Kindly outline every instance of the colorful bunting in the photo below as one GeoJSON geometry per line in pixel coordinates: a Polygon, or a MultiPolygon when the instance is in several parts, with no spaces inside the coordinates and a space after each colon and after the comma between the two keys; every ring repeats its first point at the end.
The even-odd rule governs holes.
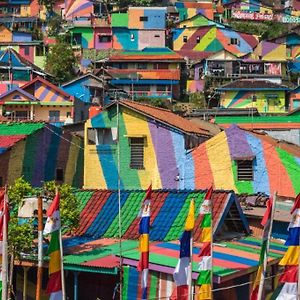
{"type": "Polygon", "coordinates": [[[197,299],[212,299],[212,279],[211,281],[212,275],[212,207],[211,198],[213,189],[211,187],[207,192],[203,202],[200,208],[200,214],[203,218],[200,226],[202,230],[201,232],[200,241],[202,245],[199,255],[201,259],[199,265],[199,275],[196,284],[200,286],[199,293],[197,299]]]}
{"type": "Polygon", "coordinates": [[[250,299],[253,300],[257,300],[258,298],[259,289],[260,281],[263,280],[262,275],[263,273],[265,260],[267,260],[268,253],[269,233],[271,228],[272,216],[272,211],[273,205],[275,205],[272,198],[270,198],[267,202],[267,208],[265,212],[264,216],[262,220],[261,225],[264,226],[263,233],[262,247],[261,249],[259,261],[259,266],[256,277],[253,287],[250,299]]]}
{"type": "Polygon", "coordinates": [[[283,283],[280,291],[276,299],[279,300],[288,300],[297,299],[297,292],[298,284],[297,284],[299,256],[300,248],[299,244],[300,234],[300,193],[296,198],[294,205],[291,211],[292,216],[292,220],[290,223],[288,228],[289,234],[285,244],[288,248],[284,256],[279,263],[279,265],[285,266],[285,270],[279,279],[279,282],[283,283]]]}
{"type": "Polygon", "coordinates": [[[59,206],[60,198],[59,193],[56,193],[55,197],[52,203],[47,212],[47,216],[48,216],[44,230],[44,234],[51,233],[51,237],[50,244],[48,250],[48,254],[50,258],[49,263],[49,278],[46,291],[47,291],[47,294],[50,294],[50,299],[57,300],[62,299],[62,290],[61,263],[60,238],[60,227],[61,229],[59,206]]]}
{"type": "Polygon", "coordinates": [[[138,271],[142,273],[141,283],[142,289],[142,299],[147,299],[148,276],[149,270],[149,242],[150,220],[150,204],[152,189],[152,185],[150,185],[146,193],[143,203],[141,213],[141,219],[139,225],[139,230],[140,238],[139,242],[140,256],[140,260],[138,266],[138,271]]]}
{"type": "Polygon", "coordinates": [[[177,287],[177,299],[185,300],[189,300],[189,286],[191,283],[189,278],[189,274],[191,266],[191,249],[192,231],[194,228],[195,219],[194,208],[194,200],[191,200],[188,214],[185,225],[185,229],[180,239],[180,251],[179,260],[173,274],[174,280],[177,287]]]}

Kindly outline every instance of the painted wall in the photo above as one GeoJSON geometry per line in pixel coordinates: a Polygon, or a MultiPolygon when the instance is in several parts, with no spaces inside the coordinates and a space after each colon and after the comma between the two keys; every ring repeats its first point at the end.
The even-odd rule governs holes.
{"type": "MultiPolygon", "coordinates": [[[[300,152],[297,157],[275,146],[266,140],[253,135],[249,131],[244,131],[235,126],[229,128],[199,146],[192,151],[187,153],[185,149],[184,136],[179,132],[167,128],[129,110],[122,107],[120,118],[120,159],[121,189],[147,188],[151,181],[154,189],[161,188],[184,189],[206,189],[213,184],[216,189],[234,190],[239,193],[261,193],[272,194],[276,189],[281,196],[294,197],[300,190],[299,182],[300,178],[300,152]],[[144,136],[147,142],[144,147],[144,162],[145,168],[141,170],[130,169],[130,154],[129,137],[138,137],[144,136]],[[237,167],[235,159],[240,157],[255,157],[253,166],[254,174],[254,181],[237,181],[237,167]]],[[[104,112],[87,121],[86,125],[85,140],[84,188],[117,189],[117,145],[87,145],[87,128],[116,128],[116,107],[104,112]]]]}
{"type": "MultiPolygon", "coordinates": [[[[77,187],[82,187],[83,156],[82,145],[82,140],[78,137],[72,136],[67,132],[63,134],[61,129],[47,125],[52,130],[43,129],[31,134],[25,139],[15,144],[12,149],[0,155],[0,176],[3,177],[3,182],[11,184],[18,178],[23,175],[25,179],[35,186],[41,186],[43,181],[54,180],[57,167],[63,169],[64,175],[64,182],[77,187]],[[63,139],[62,137],[68,140],[63,139]]],[[[0,128],[2,136],[4,131],[0,128]]],[[[19,134],[18,129],[15,134],[19,134]]],[[[10,127],[10,133],[13,131],[10,127]]],[[[1,125],[2,127],[7,125],[1,125]]]]}
{"type": "MultiPolygon", "coordinates": [[[[94,33],[92,28],[90,27],[76,27],[70,29],[71,35],[76,34],[81,34],[81,44],[82,48],[89,49],[94,48],[94,33]]],[[[76,45],[75,43],[72,37],[72,42],[75,46],[76,45]]]]}
{"type": "Polygon", "coordinates": [[[113,43],[112,42],[112,32],[111,28],[105,28],[99,27],[97,28],[98,27],[94,28],[94,45],[95,49],[108,49],[112,48],[113,43]],[[111,36],[111,41],[109,42],[100,42],[99,40],[99,36],[103,36],[104,35],[111,36]]]}
{"type": "Polygon", "coordinates": [[[285,112],[285,91],[269,90],[265,90],[261,91],[225,91],[221,96],[221,106],[225,108],[250,108],[254,107],[258,109],[258,111],[263,113],[267,112],[271,113],[276,112],[285,112]],[[252,102],[252,98],[255,93],[257,98],[256,102],[252,102]]]}
{"type": "Polygon", "coordinates": [[[13,32],[12,41],[15,42],[20,42],[24,43],[25,42],[30,42],[32,41],[32,37],[31,33],[19,32],[13,32]]]}
{"type": "Polygon", "coordinates": [[[300,87],[297,88],[292,91],[291,90],[290,97],[290,102],[289,111],[291,111],[300,107],[300,87]]]}
{"type": "Polygon", "coordinates": [[[3,25],[1,26],[0,27],[0,42],[11,42],[12,40],[12,32],[3,25]]]}
{"type": "Polygon", "coordinates": [[[65,122],[67,119],[67,115],[72,116],[73,114],[73,107],[65,107],[46,105],[48,106],[35,106],[34,108],[34,112],[35,120],[45,121],[49,121],[49,112],[52,111],[59,111],[60,113],[60,118],[58,122],[65,122]]]}
{"type": "Polygon", "coordinates": [[[268,194],[272,194],[277,190],[279,195],[290,197],[295,197],[300,191],[300,187],[298,183],[300,179],[300,158],[293,155],[284,150],[274,146],[264,139],[253,135],[247,131],[243,131],[234,125],[232,126],[201,145],[195,150],[190,153],[190,159],[194,161],[195,165],[194,172],[195,188],[205,188],[209,186],[213,183],[216,189],[232,189],[238,193],[248,193],[250,194],[260,192],[268,194]],[[254,156],[255,158],[253,162],[254,177],[254,181],[237,181],[237,167],[234,159],[241,157],[249,157],[254,156]]]}
{"type": "MultiPolygon", "coordinates": [[[[179,188],[182,183],[176,180],[177,175],[184,169],[185,163],[184,159],[185,155],[184,137],[182,133],[153,122],[149,119],[128,109],[122,108],[120,118],[120,146],[122,150],[120,154],[121,168],[121,187],[126,189],[143,188],[147,188],[151,181],[153,188],[179,188]],[[146,144],[144,150],[144,169],[138,170],[134,169],[130,169],[130,154],[129,137],[134,137],[137,136],[146,136],[146,144]]],[[[117,189],[117,148],[116,144],[110,145],[87,145],[87,136],[85,136],[85,155],[84,178],[84,184],[85,188],[90,188],[117,189]]],[[[87,128],[116,128],[116,108],[112,107],[109,112],[105,111],[102,113],[87,121],[85,135],[87,135],[87,128]]]]}
{"type": "Polygon", "coordinates": [[[197,2],[199,3],[191,2],[175,2],[175,8],[176,6],[178,13],[179,11],[179,17],[180,21],[190,18],[198,14],[201,14],[212,20],[213,20],[214,16],[213,6],[212,2],[197,2]]]}
{"type": "Polygon", "coordinates": [[[258,38],[254,36],[247,34],[241,33],[228,29],[217,28],[216,26],[208,26],[206,27],[175,28],[173,31],[173,47],[174,51],[185,50],[204,51],[217,52],[225,49],[226,50],[233,53],[238,56],[240,56],[252,52],[254,47],[258,44],[258,38]],[[231,39],[237,39],[239,42],[238,46],[231,44],[231,39]],[[187,42],[183,42],[186,36],[187,42]]]}

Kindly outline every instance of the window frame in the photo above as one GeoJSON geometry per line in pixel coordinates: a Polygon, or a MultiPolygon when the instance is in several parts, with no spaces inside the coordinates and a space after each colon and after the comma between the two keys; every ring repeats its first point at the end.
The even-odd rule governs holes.
{"type": "Polygon", "coordinates": [[[140,22],[148,22],[148,16],[140,16],[140,22]]]}
{"type": "Polygon", "coordinates": [[[130,157],[130,161],[129,165],[130,169],[138,170],[142,170],[145,169],[144,163],[145,153],[145,146],[146,138],[142,136],[138,136],[140,137],[129,137],[130,157]],[[136,153],[139,151],[141,151],[141,153],[136,153]],[[134,140],[137,143],[133,143],[134,140]]]}
{"type": "Polygon", "coordinates": [[[254,179],[254,172],[253,165],[254,159],[253,159],[248,158],[248,159],[235,159],[237,171],[237,180],[240,181],[253,181],[254,179]],[[249,176],[250,174],[251,172],[251,176],[249,176]],[[242,173],[244,174],[241,174],[242,173]]]}

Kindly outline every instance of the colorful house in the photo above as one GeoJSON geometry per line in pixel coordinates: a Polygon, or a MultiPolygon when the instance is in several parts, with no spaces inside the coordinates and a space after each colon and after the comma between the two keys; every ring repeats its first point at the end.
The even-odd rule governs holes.
{"type": "Polygon", "coordinates": [[[222,50],[226,50],[239,57],[251,53],[258,43],[258,38],[252,35],[232,30],[228,27],[210,20],[201,15],[196,15],[190,19],[183,21],[178,24],[177,28],[173,29],[173,49],[176,51],[182,51],[187,50],[197,52],[218,52],[222,50]]]}
{"type": "Polygon", "coordinates": [[[246,79],[242,79],[224,85],[216,89],[221,93],[220,106],[226,108],[257,108],[258,111],[262,113],[283,113],[287,111],[286,93],[289,89],[288,87],[264,80],[246,79]]]}
{"type": "Polygon", "coordinates": [[[194,173],[189,175],[194,178],[194,188],[203,188],[211,186],[213,184],[216,188],[233,190],[240,194],[252,194],[260,192],[270,195],[277,191],[279,196],[295,198],[300,190],[299,184],[300,150],[298,146],[276,140],[263,133],[261,134],[243,130],[235,125],[232,125],[206,142],[202,144],[192,151],[188,158],[194,162],[194,173]]]}
{"type": "Polygon", "coordinates": [[[110,57],[107,63],[108,68],[107,69],[108,74],[112,76],[111,84],[125,90],[129,95],[130,93],[132,99],[141,98],[147,98],[152,97],[166,99],[179,98],[181,91],[180,85],[181,73],[181,67],[184,62],[184,58],[168,48],[146,48],[141,51],[128,51],[117,54],[110,57]]]}
{"type": "Polygon", "coordinates": [[[6,47],[5,51],[0,51],[0,65],[1,63],[0,78],[1,81],[0,86],[0,92],[2,93],[8,91],[12,87],[16,86],[20,86],[38,76],[51,77],[37,66],[29,61],[23,57],[16,51],[11,47],[6,47]]]}
{"type": "Polygon", "coordinates": [[[112,19],[113,45],[113,49],[128,50],[141,50],[147,47],[159,47],[157,48],[165,47],[166,43],[165,41],[166,19],[167,9],[164,7],[129,7],[127,13],[112,13],[111,17],[112,19]]]}
{"type": "Polygon", "coordinates": [[[83,142],[81,138],[61,129],[45,123],[23,122],[0,123],[0,180],[1,186],[8,184],[13,184],[16,179],[22,176],[34,186],[41,186],[44,181],[55,180],[61,183],[64,182],[76,187],[82,187],[83,155],[83,149],[82,151],[83,142]]]}
{"type": "Polygon", "coordinates": [[[185,161],[185,155],[192,148],[207,140],[211,135],[209,131],[200,128],[193,123],[167,110],[131,101],[119,101],[120,114],[117,116],[117,107],[115,103],[107,107],[104,111],[85,122],[85,153],[84,176],[84,188],[116,189],[118,186],[117,146],[116,142],[117,122],[119,116],[120,128],[120,163],[121,189],[147,188],[151,181],[153,188],[172,188],[176,189],[182,186],[181,175],[188,166],[193,170],[194,166],[185,161]]]}
{"type": "MultiPolygon", "coordinates": [[[[28,108],[22,106],[23,96],[26,95],[31,95],[32,99],[30,104],[31,108],[31,120],[36,120],[61,124],[68,122],[73,122],[74,116],[74,97],[64,91],[60,88],[41,77],[36,77],[31,81],[22,86],[21,88],[23,92],[18,89],[9,91],[5,94],[1,95],[2,102],[6,110],[10,109],[15,112],[19,111],[20,103],[22,108],[19,113],[27,117],[28,113],[28,108]],[[17,102],[21,100],[21,103],[17,102]]],[[[27,102],[28,98],[24,101],[27,102]]]]}
{"type": "Polygon", "coordinates": [[[200,14],[211,20],[215,19],[214,18],[214,7],[212,2],[175,2],[175,6],[179,14],[179,20],[181,21],[192,18],[196,15],[200,14]]]}
{"type": "Polygon", "coordinates": [[[80,18],[86,18],[92,16],[90,15],[94,13],[94,2],[89,0],[66,0],[64,5],[63,12],[62,11],[63,16],[66,20],[70,20],[80,18]]]}
{"type": "Polygon", "coordinates": [[[223,128],[227,128],[234,124],[238,125],[240,128],[250,130],[263,131],[273,138],[291,143],[300,146],[300,115],[299,108],[285,115],[280,115],[274,116],[270,115],[264,116],[246,116],[216,116],[215,123],[223,128]]]}
{"type": "Polygon", "coordinates": [[[291,113],[294,110],[299,108],[300,106],[300,86],[299,86],[294,89],[290,91],[290,95],[289,110],[291,113]]]}

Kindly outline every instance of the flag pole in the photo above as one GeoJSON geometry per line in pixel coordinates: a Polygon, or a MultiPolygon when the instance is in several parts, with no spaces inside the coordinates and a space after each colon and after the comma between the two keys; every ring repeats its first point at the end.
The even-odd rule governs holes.
{"type": "Polygon", "coordinates": [[[40,300],[41,296],[42,281],[43,261],[43,201],[41,196],[39,194],[38,201],[38,264],[37,277],[36,296],[36,300],[40,300]]]}
{"type": "Polygon", "coordinates": [[[270,226],[268,234],[267,241],[266,249],[264,255],[263,269],[262,272],[259,284],[259,287],[257,300],[261,300],[263,295],[264,286],[264,282],[265,280],[267,267],[268,261],[268,257],[270,241],[272,233],[273,222],[274,218],[276,202],[277,194],[276,190],[274,193],[272,206],[270,222],[270,226]]]}
{"type": "Polygon", "coordinates": [[[211,198],[210,202],[211,206],[210,208],[211,218],[211,246],[210,250],[211,260],[211,273],[210,271],[211,279],[211,299],[213,299],[213,206],[212,195],[211,198]]]}
{"type": "Polygon", "coordinates": [[[3,208],[3,229],[2,227],[3,233],[2,256],[2,300],[7,299],[7,280],[8,262],[8,258],[7,239],[7,222],[8,222],[6,213],[8,202],[7,190],[7,186],[6,185],[5,190],[3,208]]]}
{"type": "Polygon", "coordinates": [[[189,296],[188,299],[191,300],[193,299],[193,287],[192,283],[193,279],[192,280],[192,275],[193,255],[193,230],[191,231],[190,248],[190,259],[189,268],[189,272],[188,285],[189,283],[188,296],[189,296]]]}
{"type": "MultiPolygon", "coordinates": [[[[61,227],[60,225],[59,232],[59,236],[60,250],[60,254],[61,274],[62,293],[62,300],[66,300],[65,280],[64,275],[63,257],[63,249],[62,236],[61,227]]],[[[56,186],[56,196],[58,193],[58,189],[56,186]]]]}

